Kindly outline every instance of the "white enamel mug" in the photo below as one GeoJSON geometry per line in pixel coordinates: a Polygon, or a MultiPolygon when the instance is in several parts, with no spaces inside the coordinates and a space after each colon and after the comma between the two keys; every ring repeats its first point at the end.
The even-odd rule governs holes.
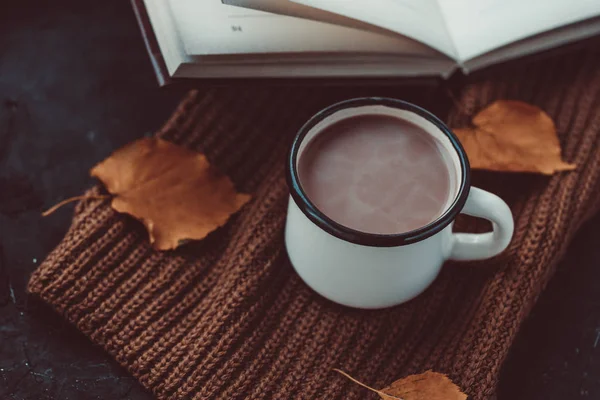
{"type": "Polygon", "coordinates": [[[287,178],[291,196],[289,203],[285,232],[285,243],[290,260],[298,274],[310,287],[323,296],[337,303],[353,307],[371,309],[394,306],[410,300],[425,290],[435,280],[445,260],[479,260],[492,257],[502,252],[508,245],[512,237],[514,226],[512,214],[505,202],[495,195],[470,185],[470,169],[466,153],[456,137],[444,123],[427,111],[408,102],[385,98],[360,98],[342,102],[329,107],[315,115],[301,128],[292,145],[287,162],[287,178]],[[456,180],[444,212],[433,222],[416,230],[394,234],[375,234],[356,231],[334,221],[315,207],[304,191],[298,176],[298,160],[308,143],[327,127],[340,120],[362,114],[379,114],[403,119],[419,126],[447,150],[456,180]],[[493,231],[481,234],[452,233],[452,225],[459,212],[492,221],[493,231]]]}

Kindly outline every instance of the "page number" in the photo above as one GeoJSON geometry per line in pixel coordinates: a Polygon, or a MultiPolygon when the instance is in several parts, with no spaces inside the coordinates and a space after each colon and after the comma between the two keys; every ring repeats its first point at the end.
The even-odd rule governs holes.
{"type": "Polygon", "coordinates": [[[241,25],[231,25],[231,30],[234,32],[241,32],[243,31],[241,25]]]}

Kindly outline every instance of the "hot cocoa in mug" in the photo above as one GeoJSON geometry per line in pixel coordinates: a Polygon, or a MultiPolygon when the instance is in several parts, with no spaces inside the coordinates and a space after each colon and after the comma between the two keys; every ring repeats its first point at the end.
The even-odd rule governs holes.
{"type": "Polygon", "coordinates": [[[380,308],[396,305],[415,297],[433,283],[445,260],[477,260],[495,256],[506,248],[513,234],[513,217],[508,207],[498,196],[470,186],[470,170],[466,154],[455,135],[437,118],[420,107],[403,101],[384,98],[359,98],[336,104],[318,113],[301,128],[292,146],[287,162],[287,177],[291,195],[285,231],[286,248],[293,266],[304,281],[317,292],[337,303],[360,308],[380,308]],[[452,223],[460,212],[491,220],[493,231],[481,234],[452,233],[452,223]]]}

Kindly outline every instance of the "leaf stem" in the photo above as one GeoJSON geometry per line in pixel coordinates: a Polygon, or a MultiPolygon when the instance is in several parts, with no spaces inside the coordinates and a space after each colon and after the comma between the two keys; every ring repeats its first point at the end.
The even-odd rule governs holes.
{"type": "Polygon", "coordinates": [[[369,390],[374,392],[379,393],[379,390],[373,388],[357,380],[348,374],[341,370],[336,368],[333,369],[333,370],[341,374],[350,380],[359,385],[369,390]]]}
{"type": "Polygon", "coordinates": [[[65,205],[79,200],[96,199],[100,200],[101,199],[107,199],[111,197],[110,195],[81,195],[79,196],[75,196],[61,201],[42,213],[42,216],[46,217],[46,216],[50,215],[60,208],[65,205]]]}
{"type": "Polygon", "coordinates": [[[388,394],[381,391],[373,388],[357,380],[345,372],[339,369],[335,368],[333,370],[339,373],[355,383],[369,390],[378,394],[383,397],[382,395],[384,395],[388,397],[400,400],[402,400],[402,399],[395,396],[388,395],[388,394]]]}

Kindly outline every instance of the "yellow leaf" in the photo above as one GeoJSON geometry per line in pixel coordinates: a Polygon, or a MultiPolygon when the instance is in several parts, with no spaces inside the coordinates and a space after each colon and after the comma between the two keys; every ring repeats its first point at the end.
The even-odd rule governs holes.
{"type": "Polygon", "coordinates": [[[360,382],[341,370],[335,369],[338,372],[359,385],[378,394],[384,400],[467,400],[467,395],[462,392],[459,387],[452,382],[446,375],[429,370],[421,374],[411,375],[394,382],[389,386],[380,390],[374,389],[360,382]]]}
{"type": "Polygon", "coordinates": [[[250,199],[249,195],[237,193],[230,179],[216,170],[203,155],[160,139],[146,138],[132,143],[118,150],[91,170],[91,175],[101,180],[113,197],[111,205],[116,211],[129,214],[140,220],[148,230],[150,241],[156,249],[163,250],[173,249],[184,240],[201,239],[223,224],[250,199]]]}
{"type": "Polygon", "coordinates": [[[493,103],[476,115],[472,121],[472,127],[453,129],[466,151],[472,168],[496,171],[527,172],[540,173],[550,175],[558,171],[571,170],[575,169],[575,165],[564,162],[561,158],[561,151],[554,124],[551,118],[541,109],[532,105],[518,101],[499,100],[493,103]]]}

